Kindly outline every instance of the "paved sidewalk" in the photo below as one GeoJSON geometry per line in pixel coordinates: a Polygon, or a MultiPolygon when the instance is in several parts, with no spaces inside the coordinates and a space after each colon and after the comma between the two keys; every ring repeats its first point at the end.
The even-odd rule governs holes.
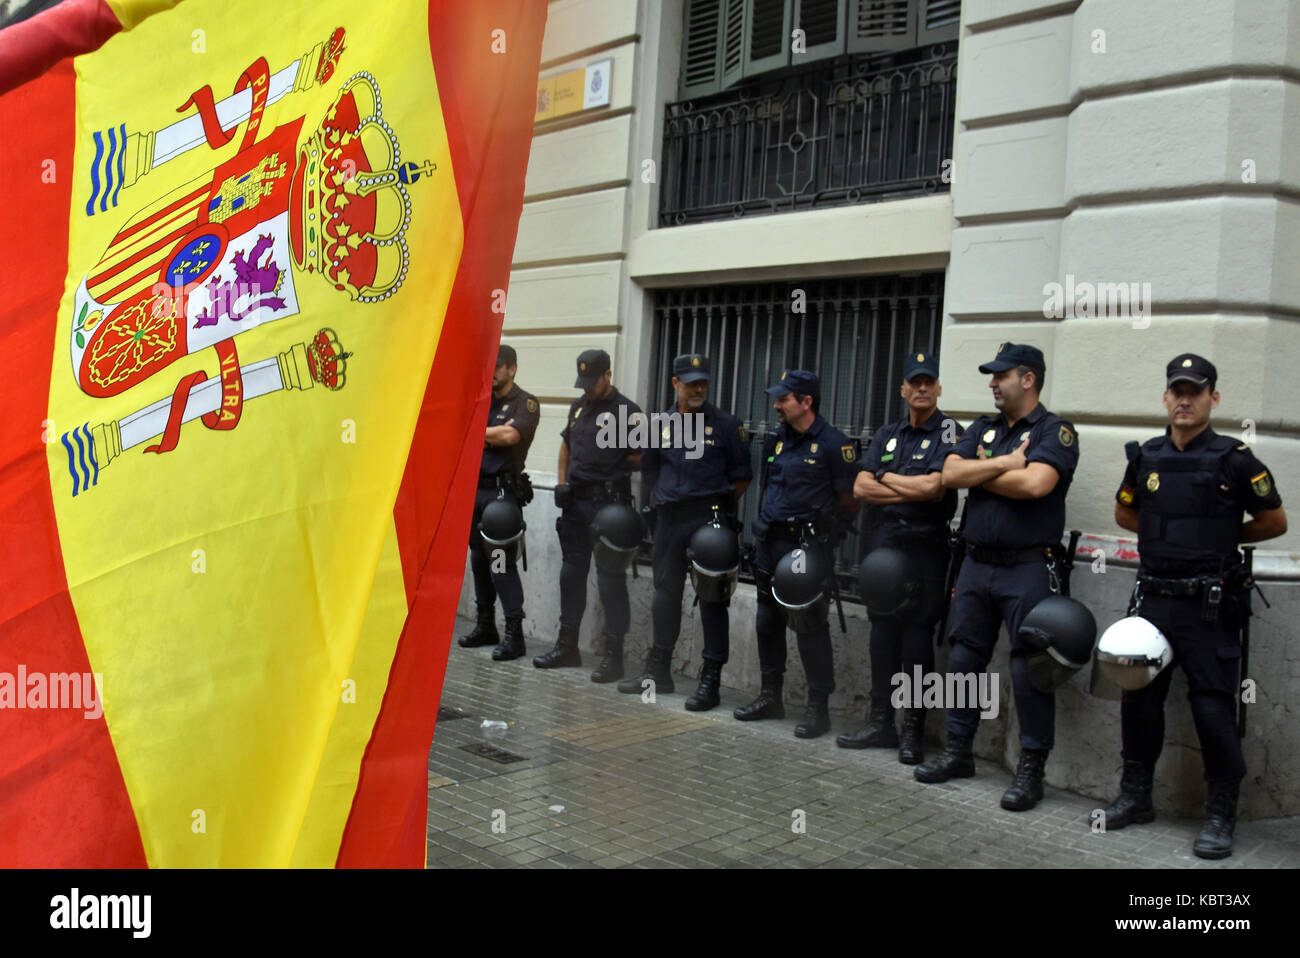
{"type": "Polygon", "coordinates": [[[1264,868],[1300,866],[1300,818],[1241,823],[1233,856],[1222,862],[1202,861],[1190,852],[1200,821],[1167,819],[1109,834],[1094,834],[1089,827],[1090,799],[1048,788],[1046,800],[1029,813],[1006,812],[997,803],[1011,776],[995,764],[979,761],[976,778],[929,786],[917,783],[893,750],[845,751],[834,746],[834,734],[856,728],[862,716],[833,715],[834,732],[810,743],[792,737],[799,709],[784,720],[741,723],[731,717],[731,709],[750,700],[755,692],[724,689],[722,706],[708,713],[687,713],[682,706],[696,681],[676,676],[677,693],[658,695],[654,705],[589,682],[590,661],[582,669],[536,670],[530,660],[542,647],[511,663],[493,663],[488,649],[465,650],[453,645],[429,767],[428,862],[431,867],[812,867],[1063,867],[1264,868]],[[505,731],[483,727],[484,720],[509,722],[505,731]]]}

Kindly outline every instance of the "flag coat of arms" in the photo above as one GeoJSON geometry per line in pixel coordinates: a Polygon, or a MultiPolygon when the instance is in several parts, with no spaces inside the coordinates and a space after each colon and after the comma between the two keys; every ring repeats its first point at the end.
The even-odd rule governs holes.
{"type": "Polygon", "coordinates": [[[422,865],[425,845],[426,764],[456,606],[501,317],[491,308],[506,285],[521,204],[545,0],[396,0],[383,4],[268,5],[262,0],[70,0],[0,31],[0,117],[9,223],[0,240],[1,340],[11,369],[0,385],[5,410],[0,442],[0,865],[285,866],[422,865]]]}

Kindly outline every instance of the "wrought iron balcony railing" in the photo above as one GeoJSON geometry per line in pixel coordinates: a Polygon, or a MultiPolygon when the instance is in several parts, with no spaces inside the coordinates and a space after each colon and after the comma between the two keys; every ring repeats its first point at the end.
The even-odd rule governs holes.
{"type": "Polygon", "coordinates": [[[932,193],[949,190],[944,161],[952,156],[957,49],[955,42],[887,56],[844,58],[781,77],[760,80],[712,97],[666,105],[659,223],[668,226],[750,215],[862,203],[903,195],[932,193]]]}

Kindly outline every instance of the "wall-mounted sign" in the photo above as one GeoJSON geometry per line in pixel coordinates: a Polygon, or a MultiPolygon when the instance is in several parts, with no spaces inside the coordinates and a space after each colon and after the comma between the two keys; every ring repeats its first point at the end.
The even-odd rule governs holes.
{"type": "Polygon", "coordinates": [[[612,59],[606,59],[596,63],[560,74],[539,79],[536,105],[535,122],[556,118],[609,104],[612,66],[612,59]]]}

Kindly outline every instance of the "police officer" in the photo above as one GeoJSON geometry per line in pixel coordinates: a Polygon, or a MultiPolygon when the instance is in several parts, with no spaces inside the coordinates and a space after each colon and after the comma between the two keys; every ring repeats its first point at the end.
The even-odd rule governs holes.
{"type": "MultiPolygon", "coordinates": [[[[764,443],[760,482],[762,503],[755,529],[754,571],[757,590],[756,630],[762,681],[760,694],[751,704],[734,710],[734,718],[744,721],[784,717],[783,681],[787,652],[785,633],[788,616],[773,595],[773,575],[782,557],[803,545],[821,551],[830,577],[829,551],[836,538],[859,507],[852,494],[858,459],[855,444],[819,415],[819,378],[806,370],[786,370],[779,383],[767,389],[781,422],[764,443]],[[827,542],[807,542],[806,526],[811,520],[827,542]]],[[[804,717],[793,733],[799,738],[816,738],[831,729],[827,700],[835,686],[829,627],[824,618],[818,627],[797,634],[797,644],[808,682],[808,698],[804,717]]]]}
{"type": "Polygon", "coordinates": [[[493,379],[493,397],[487,425],[469,544],[470,561],[474,580],[477,621],[475,629],[458,640],[462,647],[496,645],[491,657],[498,661],[514,659],[526,654],[522,628],[524,595],[513,550],[502,550],[505,558],[504,570],[496,569],[481,534],[480,521],[485,506],[501,497],[521,507],[533,496],[523,469],[539,420],[539,407],[536,398],[516,385],[517,355],[512,346],[501,344],[493,379]],[[495,601],[500,595],[506,622],[504,638],[499,636],[495,623],[495,601]]]}
{"type": "MultiPolygon", "coordinates": [[[[710,378],[710,359],[695,353],[674,358],[672,384],[678,399],[650,428],[659,432],[642,459],[642,475],[655,485],[653,567],[654,572],[653,641],[641,676],[618,683],[620,693],[641,693],[645,678],[651,678],[659,691],[673,692],[670,661],[681,627],[681,606],[688,563],[687,548],[693,534],[718,515],[724,525],[735,526],[736,502],[751,482],[753,474],[747,439],[740,420],[707,401],[710,378]]],[[[700,599],[700,615],[704,636],[703,664],[696,693],[685,702],[686,710],[707,711],[718,705],[721,668],[729,657],[729,620],[727,603],[700,599]]]]}
{"type": "Polygon", "coordinates": [[[890,701],[893,677],[901,672],[911,677],[917,665],[925,675],[934,671],[933,630],[943,611],[945,576],[949,558],[949,523],[956,511],[957,491],[944,488],[941,476],[944,460],[962,433],[961,427],[937,407],[942,390],[938,380],[938,361],[934,354],[924,351],[909,355],[904,364],[900,393],[908,408],[908,417],[879,429],[859,464],[854,496],[874,506],[870,550],[885,547],[900,549],[913,558],[922,578],[917,610],[902,619],[870,612],[871,702],[864,729],[837,737],[836,744],[843,748],[899,747],[900,762],[915,764],[923,759],[924,708],[908,708],[904,713],[901,746],[890,701]]]}
{"type": "MultiPolygon", "coordinates": [[[[1202,752],[1207,790],[1207,822],[1193,845],[1195,855],[1216,860],[1231,855],[1239,788],[1245,769],[1236,720],[1241,626],[1248,611],[1243,602],[1246,576],[1237,544],[1270,540],[1287,532],[1286,516],[1271,473],[1246,445],[1215,433],[1208,422],[1219,401],[1216,367],[1203,357],[1188,353],[1177,356],[1167,365],[1164,401],[1170,420],[1164,435],[1128,447],[1129,462],[1116,498],[1115,517],[1118,525],[1137,534],[1140,559],[1133,611],[1156,626],[1168,640],[1187,678],[1189,702],[1202,752]],[[1253,517],[1243,524],[1243,511],[1253,517]]],[[[1174,670],[1164,668],[1147,687],[1123,693],[1121,712],[1123,771],[1120,797],[1104,811],[1107,830],[1154,820],[1151,792],[1154,767],[1164,744],[1164,705],[1174,670]]]]}
{"type": "MultiPolygon", "coordinates": [[[[556,525],[562,550],[560,627],[556,645],[551,651],[532,659],[537,669],[582,665],[578,644],[579,630],[586,606],[587,579],[592,557],[591,523],[602,506],[614,502],[632,505],[630,472],[640,466],[640,452],[630,448],[624,431],[644,427],[640,407],[612,386],[609,354],[602,349],[589,349],[578,355],[576,386],[585,392],[570,405],[558,461],[555,503],[562,511],[556,525]]],[[[613,682],[622,676],[622,644],[629,626],[630,612],[625,572],[615,573],[597,565],[597,584],[605,616],[604,657],[590,678],[597,682],[613,682]]]]}
{"type": "MultiPolygon", "coordinates": [[[[967,556],[957,580],[952,598],[949,672],[974,676],[985,671],[1004,621],[1011,639],[1011,672],[1020,730],[1021,752],[1013,785],[1001,798],[1002,808],[1019,811],[1033,808],[1042,798],[1043,769],[1054,737],[1054,694],[1036,689],[1029,680],[1028,650],[1018,635],[1021,623],[1037,602],[1059,590],[1066,497],[1078,461],[1079,445],[1073,424],[1047,411],[1038,400],[1046,372],[1042,351],[1031,345],[1003,343],[992,361],[978,368],[992,377],[990,384],[998,414],[978,417],[945,460],[941,479],[947,488],[969,488],[966,518],[967,556]]],[[[942,755],[917,767],[914,778],[925,783],[975,775],[971,747],[980,714],[975,702],[959,708],[950,703],[947,715],[948,742],[942,755]]]]}

